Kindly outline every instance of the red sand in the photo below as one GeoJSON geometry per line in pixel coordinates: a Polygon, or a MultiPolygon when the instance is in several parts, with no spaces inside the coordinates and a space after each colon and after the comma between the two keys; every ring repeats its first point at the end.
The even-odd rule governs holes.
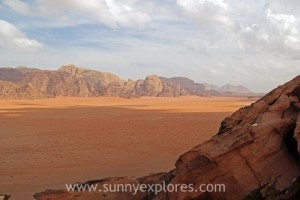
{"type": "Polygon", "coordinates": [[[71,183],[112,176],[137,176],[146,175],[152,172],[160,172],[172,169],[178,156],[187,150],[209,138],[217,132],[221,120],[240,107],[250,104],[252,100],[240,98],[215,98],[181,97],[179,98],[149,98],[131,99],[109,98],[64,98],[37,100],[0,100],[0,192],[7,192],[12,194],[12,200],[25,200],[32,199],[33,193],[42,191],[48,188],[64,188],[66,183],[71,183]]]}

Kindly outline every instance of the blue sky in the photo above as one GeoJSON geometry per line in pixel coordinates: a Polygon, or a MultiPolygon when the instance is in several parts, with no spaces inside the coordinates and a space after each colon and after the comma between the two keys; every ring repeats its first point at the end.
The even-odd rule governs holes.
{"type": "Polygon", "coordinates": [[[242,1],[234,0],[137,0],[40,0],[0,0],[0,67],[7,67],[25,66],[46,69],[56,69],[65,64],[74,64],[78,66],[111,72],[125,79],[139,79],[151,74],[158,74],[165,77],[178,76],[186,76],[196,81],[216,84],[220,86],[228,83],[237,85],[242,84],[254,91],[265,92],[300,74],[300,2],[296,0],[246,0],[242,1]]]}

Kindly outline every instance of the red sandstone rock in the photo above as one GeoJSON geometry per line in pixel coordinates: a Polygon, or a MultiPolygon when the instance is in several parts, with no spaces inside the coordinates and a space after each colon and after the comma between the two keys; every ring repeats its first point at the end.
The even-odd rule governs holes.
{"type": "MultiPolygon", "coordinates": [[[[0,68],[0,98],[27,98],[31,99],[40,98],[48,98],[60,96],[77,96],[81,97],[90,96],[112,96],[130,98],[145,96],[162,97],[174,97],[186,95],[209,96],[212,92],[206,90],[203,84],[196,83],[192,80],[183,77],[167,78],[159,77],[156,75],[147,76],[145,80],[131,81],[133,80],[125,81],[113,74],[106,72],[101,72],[93,70],[75,67],[74,65],[66,65],[55,71],[43,70],[28,68],[0,68]]],[[[238,95],[247,96],[256,95],[250,92],[246,93],[247,89],[241,92],[239,85],[234,93],[234,88],[230,88],[230,95],[238,95]]],[[[213,94],[218,96],[227,95],[226,91],[215,91],[213,94]]]]}

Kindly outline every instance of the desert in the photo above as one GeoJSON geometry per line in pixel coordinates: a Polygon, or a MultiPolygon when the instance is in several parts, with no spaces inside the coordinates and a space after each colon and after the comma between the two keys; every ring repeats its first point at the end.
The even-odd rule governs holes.
{"type": "Polygon", "coordinates": [[[113,97],[64,97],[47,99],[25,100],[0,100],[0,122],[1,156],[0,174],[1,178],[0,187],[2,191],[12,194],[11,200],[33,199],[32,194],[50,188],[54,189],[64,188],[64,184],[107,177],[126,176],[140,176],[153,173],[164,172],[175,167],[174,163],[181,153],[208,139],[217,132],[221,121],[232,112],[241,107],[251,104],[255,100],[246,98],[210,97],[185,96],[176,98],[160,97],[148,97],[133,99],[128,99],[113,97]]]}
{"type": "Polygon", "coordinates": [[[300,200],[300,0],[259,0],[255,1],[221,0],[89,0],[85,1],[75,0],[60,1],[56,0],[0,0],[0,200],[300,200]]]}
{"type": "Polygon", "coordinates": [[[222,120],[220,127],[215,135],[192,148],[179,156],[175,163],[175,168],[165,172],[148,174],[138,177],[113,177],[101,179],[93,179],[88,181],[75,183],[65,189],[55,190],[51,189],[33,194],[36,200],[75,200],[124,199],[139,200],[143,199],[164,200],[219,200],[223,199],[238,200],[261,200],[292,200],[299,199],[300,193],[299,149],[300,121],[299,113],[300,75],[290,81],[275,88],[263,97],[247,106],[242,107],[222,120]],[[122,185],[146,186],[147,190],[139,190],[137,194],[132,190],[121,189],[103,193],[103,188],[115,184],[122,185]],[[163,190],[150,190],[151,185],[172,188],[179,186],[180,190],[167,189],[163,190]],[[85,188],[97,188],[91,190],[85,188]]]}

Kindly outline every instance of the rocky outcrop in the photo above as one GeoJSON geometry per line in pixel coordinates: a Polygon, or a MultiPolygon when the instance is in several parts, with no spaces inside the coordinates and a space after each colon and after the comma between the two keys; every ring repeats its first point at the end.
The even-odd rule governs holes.
{"type": "MultiPolygon", "coordinates": [[[[169,199],[206,199],[207,195],[211,199],[242,199],[255,190],[263,191],[268,186],[272,185],[274,191],[278,193],[284,193],[291,187],[300,175],[299,160],[299,151],[297,151],[298,137],[298,131],[295,127],[299,126],[297,106],[299,102],[300,76],[274,90],[260,100],[250,106],[240,109],[222,122],[219,133],[210,140],[197,146],[180,157],[176,164],[176,172],[171,184],[186,183],[193,183],[196,189],[201,183],[226,184],[226,193],[169,193],[169,199]]],[[[268,197],[262,197],[263,200],[268,197]]]]}
{"type": "Polygon", "coordinates": [[[145,80],[140,82],[138,85],[137,89],[137,93],[141,96],[159,96],[161,93],[163,89],[163,83],[161,79],[156,75],[148,75],[145,80]]]}
{"type": "Polygon", "coordinates": [[[172,82],[167,83],[161,80],[158,76],[154,75],[147,76],[145,80],[132,81],[132,80],[125,81],[110,73],[105,73],[76,67],[72,65],[62,67],[56,71],[43,70],[27,68],[0,68],[0,98],[28,98],[32,99],[37,98],[45,98],[61,96],[78,96],[82,97],[87,96],[110,96],[130,98],[145,96],[160,96],[171,97],[175,96],[190,95],[186,92],[183,92],[184,88],[180,85],[172,82]]]}
{"type": "Polygon", "coordinates": [[[174,97],[186,95],[194,95],[201,96],[214,95],[221,96],[226,93],[214,92],[208,92],[203,84],[196,83],[189,79],[180,77],[174,78],[164,78],[153,75],[147,76],[145,80],[132,81],[132,80],[125,81],[110,73],[81,68],[79,68],[73,65],[69,65],[63,66],[58,70],[54,71],[20,67],[21,68],[0,68],[0,98],[25,98],[29,99],[42,98],[51,98],[61,96],[77,97],[100,96],[110,96],[130,98],[146,96],[159,97],[174,97]]]}
{"type": "Polygon", "coordinates": [[[176,83],[182,86],[184,89],[183,93],[191,94],[192,95],[203,96],[207,96],[205,85],[198,83],[196,83],[192,80],[184,77],[180,77],[166,78],[161,77],[162,80],[167,83],[176,83]]]}
{"type": "MultiPolygon", "coordinates": [[[[192,185],[192,189],[188,192],[184,192],[180,190],[169,192],[161,192],[157,194],[150,193],[140,193],[136,196],[131,194],[119,192],[105,195],[116,195],[106,199],[123,199],[142,200],[146,199],[163,200],[239,200],[243,199],[248,200],[252,199],[273,200],[288,200],[300,199],[300,125],[300,75],[289,82],[275,89],[258,101],[249,106],[240,109],[222,121],[219,132],[211,139],[197,146],[180,156],[175,165],[175,169],[167,173],[157,174],[138,179],[133,178],[127,179],[120,179],[126,183],[136,183],[146,182],[151,180],[151,183],[164,183],[167,185],[192,185]],[[224,185],[226,190],[214,192],[207,192],[198,190],[202,184],[212,184],[216,186],[224,185]]],[[[64,190],[54,192],[50,191],[42,193],[36,194],[35,198],[39,200],[72,200],[103,199],[102,193],[89,193],[79,192],[69,193],[64,190]]],[[[104,179],[90,184],[113,182],[117,179],[104,179]]]]}
{"type": "Polygon", "coordinates": [[[0,194],[0,200],[7,200],[12,196],[10,194],[0,194]]]}

